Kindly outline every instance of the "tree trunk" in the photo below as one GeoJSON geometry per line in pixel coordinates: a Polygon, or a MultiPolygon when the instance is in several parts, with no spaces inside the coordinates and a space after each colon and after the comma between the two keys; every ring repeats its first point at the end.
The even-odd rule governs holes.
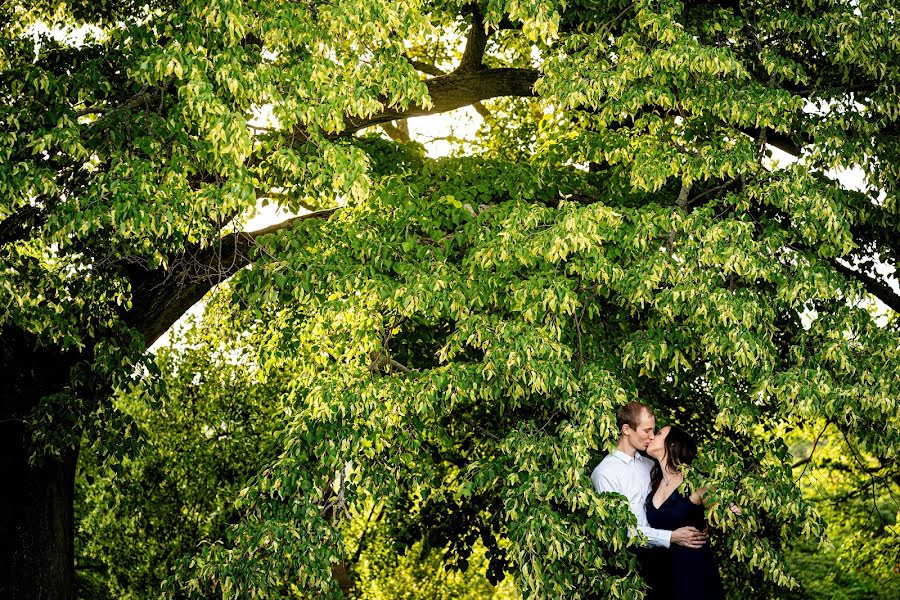
{"type": "Polygon", "coordinates": [[[40,345],[34,337],[14,327],[0,327],[0,598],[12,600],[51,599],[67,600],[75,598],[73,531],[74,482],[79,448],[63,448],[60,457],[42,457],[32,466],[28,460],[32,451],[31,432],[26,420],[43,397],[64,390],[69,384],[73,356],[40,345]]]}
{"type": "Polygon", "coordinates": [[[27,452],[22,451],[30,446],[29,440],[23,438],[27,429],[19,423],[14,429],[8,422],[3,424],[0,440],[0,479],[2,487],[0,498],[0,598],[12,600],[27,599],[70,600],[75,598],[73,533],[74,529],[73,516],[74,484],[78,450],[68,449],[61,460],[45,459],[37,466],[29,466],[27,452]]]}

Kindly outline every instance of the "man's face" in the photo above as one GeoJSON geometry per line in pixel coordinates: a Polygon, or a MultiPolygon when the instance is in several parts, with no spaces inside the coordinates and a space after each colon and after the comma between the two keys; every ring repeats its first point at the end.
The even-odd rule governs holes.
{"type": "Polygon", "coordinates": [[[627,424],[623,428],[623,433],[628,439],[631,445],[637,450],[646,451],[648,447],[654,438],[655,424],[655,417],[645,409],[641,414],[636,429],[627,424]]]}

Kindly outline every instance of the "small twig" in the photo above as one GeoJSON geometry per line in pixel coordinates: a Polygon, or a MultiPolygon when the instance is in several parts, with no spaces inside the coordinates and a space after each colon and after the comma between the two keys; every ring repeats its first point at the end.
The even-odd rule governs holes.
{"type": "MultiPolygon", "coordinates": [[[[359,560],[364,547],[364,543],[368,533],[369,533],[369,524],[371,521],[377,505],[373,505],[372,509],[369,514],[365,524],[355,552],[350,564],[356,564],[359,560]]],[[[380,521],[384,511],[384,507],[383,503],[380,507],[379,514],[376,519],[376,523],[380,521]]]]}
{"type": "Polygon", "coordinates": [[[579,360],[579,365],[584,366],[584,358],[582,350],[582,337],[581,324],[583,320],[587,305],[586,301],[582,306],[581,314],[575,319],[576,329],[576,334],[577,352],[579,360]]]}
{"type": "Polygon", "coordinates": [[[84,109],[80,110],[75,113],[76,118],[92,114],[103,114],[109,111],[109,108],[90,108],[88,109],[84,109]]]}
{"type": "Polygon", "coordinates": [[[825,425],[816,438],[809,455],[807,457],[796,462],[792,465],[792,469],[796,468],[802,465],[804,467],[799,476],[795,480],[795,482],[799,482],[804,475],[808,467],[812,460],[814,453],[821,438],[825,431],[831,423],[830,421],[826,421],[825,425]]]}
{"type": "Polygon", "coordinates": [[[731,179],[721,184],[708,189],[700,193],[688,201],[688,207],[696,207],[699,203],[700,200],[707,196],[727,188],[734,184],[737,180],[731,179]]]}
{"type": "Polygon", "coordinates": [[[865,465],[847,436],[846,432],[840,430],[849,449],[851,454],[864,473],[868,475],[870,479],[871,493],[873,505],[873,512],[877,515],[879,520],[884,527],[896,535],[897,533],[885,520],[881,513],[878,509],[876,493],[876,480],[875,476],[865,465]]]}
{"type": "Polygon", "coordinates": [[[477,432],[483,436],[498,442],[502,439],[492,432],[482,427],[468,418],[462,414],[455,415],[463,422],[472,427],[473,431],[477,432]]]}

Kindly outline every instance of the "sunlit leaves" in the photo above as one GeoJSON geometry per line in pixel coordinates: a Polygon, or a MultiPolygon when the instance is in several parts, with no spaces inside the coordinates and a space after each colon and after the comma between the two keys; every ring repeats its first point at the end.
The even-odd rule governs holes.
{"type": "MultiPolygon", "coordinates": [[[[255,337],[247,358],[260,382],[282,382],[271,401],[284,421],[284,436],[239,495],[229,533],[184,564],[174,585],[235,596],[339,593],[332,571],[349,553],[342,516],[383,501],[409,517],[395,539],[441,547],[448,565],[464,568],[479,538],[494,576],[509,570],[526,596],[635,595],[639,584],[628,552],[628,511],[620,499],[594,494],[584,475],[615,435],[610,413],[625,400],[639,397],[698,434],[706,461],[691,476],[715,484],[717,503],[709,512],[721,556],[774,589],[792,584],[779,555],[784,541],[818,535],[821,526],[792,479],[784,446],[773,442],[772,428],[826,420],[863,449],[887,461],[898,453],[898,351],[895,317],[878,313],[857,275],[875,274],[876,262],[896,263],[898,166],[897,11],[871,2],[743,2],[737,7],[706,3],[491,0],[487,2],[203,0],[178,3],[12,3],[0,42],[0,197],[0,294],[3,324],[37,336],[39,344],[94,353],[105,375],[114,369],[136,273],[174,273],[256,209],[258,200],[296,212],[342,207],[258,241],[251,266],[227,292],[255,337]],[[355,134],[368,117],[431,106],[425,73],[453,70],[462,53],[462,31],[481,26],[491,36],[477,64],[540,71],[533,100],[488,102],[482,135],[454,159],[426,160],[422,147],[355,134]],[[82,41],[33,35],[25,28],[42,20],[51,26],[89,21],[100,29],[82,41]],[[856,193],[842,189],[829,170],[854,165],[868,178],[856,193]],[[772,159],[770,143],[792,151],[798,161],[785,168],[772,159]],[[740,521],[722,507],[740,497],[749,505],[740,521]]],[[[80,424],[87,407],[63,392],[41,404],[41,420],[80,424]]]]}

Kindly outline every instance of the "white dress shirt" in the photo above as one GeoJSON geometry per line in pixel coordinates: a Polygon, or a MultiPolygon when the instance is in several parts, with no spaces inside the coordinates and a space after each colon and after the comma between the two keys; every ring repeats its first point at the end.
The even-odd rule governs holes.
{"type": "MultiPolygon", "coordinates": [[[[672,531],[656,529],[649,526],[646,515],[645,503],[650,491],[650,474],[654,461],[639,454],[632,457],[616,448],[596,466],[592,473],[591,478],[594,489],[598,492],[614,492],[624,495],[628,500],[631,509],[637,518],[638,530],[645,535],[649,546],[660,546],[669,548],[672,531]]],[[[634,535],[633,531],[629,534],[634,535]]]]}

